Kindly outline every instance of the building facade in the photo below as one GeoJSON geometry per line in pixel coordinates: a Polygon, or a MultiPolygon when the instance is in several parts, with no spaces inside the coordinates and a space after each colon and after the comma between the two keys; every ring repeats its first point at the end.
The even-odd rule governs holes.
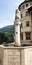
{"type": "Polygon", "coordinates": [[[19,11],[17,11],[19,12],[15,14],[19,15],[18,14],[20,15],[19,16],[15,16],[15,28],[16,26],[15,31],[15,39],[16,45],[20,43],[22,43],[19,45],[23,44],[21,45],[26,44],[32,44],[32,0],[26,0],[20,4],[18,8],[19,11]],[[20,14],[18,13],[21,12],[20,13],[20,14]],[[19,17],[20,16],[20,19],[19,17]]]}

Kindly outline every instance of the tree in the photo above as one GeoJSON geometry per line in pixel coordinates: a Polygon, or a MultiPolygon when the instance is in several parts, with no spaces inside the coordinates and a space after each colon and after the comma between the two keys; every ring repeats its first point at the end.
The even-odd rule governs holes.
{"type": "Polygon", "coordinates": [[[8,42],[12,43],[13,41],[14,43],[14,37],[12,33],[8,35],[8,42]]]}
{"type": "Polygon", "coordinates": [[[8,32],[10,33],[0,33],[0,44],[4,43],[2,42],[10,43],[14,42],[14,33],[8,32]]]}

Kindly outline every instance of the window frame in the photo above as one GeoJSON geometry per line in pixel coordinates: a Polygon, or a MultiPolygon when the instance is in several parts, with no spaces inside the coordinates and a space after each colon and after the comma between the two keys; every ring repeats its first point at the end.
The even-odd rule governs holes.
{"type": "Polygon", "coordinates": [[[28,7],[28,3],[27,2],[26,7],[28,7]]]}
{"type": "Polygon", "coordinates": [[[23,39],[23,32],[21,32],[20,37],[22,41],[23,39]]]}
{"type": "Polygon", "coordinates": [[[26,12],[26,16],[29,16],[30,14],[27,10],[26,12]]]}
{"type": "Polygon", "coordinates": [[[30,38],[31,35],[31,32],[26,32],[26,40],[31,40],[31,36],[30,38]]]}
{"type": "Polygon", "coordinates": [[[26,21],[26,26],[29,27],[30,26],[29,22],[31,21],[26,21]]]}

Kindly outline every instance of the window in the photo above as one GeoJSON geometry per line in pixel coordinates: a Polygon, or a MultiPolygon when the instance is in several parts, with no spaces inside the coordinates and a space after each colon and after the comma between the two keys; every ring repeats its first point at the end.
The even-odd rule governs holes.
{"type": "Polygon", "coordinates": [[[26,7],[28,7],[28,4],[26,4],[26,7]]]}
{"type": "Polygon", "coordinates": [[[26,12],[26,16],[29,16],[30,14],[27,10],[26,12]]]}
{"type": "Polygon", "coordinates": [[[22,24],[21,22],[20,29],[20,34],[21,32],[22,24]]]}
{"type": "Polygon", "coordinates": [[[20,36],[21,40],[23,40],[23,33],[21,33],[20,36]]]}
{"type": "Polygon", "coordinates": [[[25,5],[23,5],[22,7],[24,10],[25,6],[25,5]]]}
{"type": "Polygon", "coordinates": [[[21,17],[22,19],[22,15],[21,13],[21,17]]]}
{"type": "Polygon", "coordinates": [[[27,21],[26,24],[26,26],[29,26],[29,21],[27,21]]]}
{"type": "Polygon", "coordinates": [[[26,35],[26,40],[30,40],[30,34],[32,33],[27,32],[26,35]]]}

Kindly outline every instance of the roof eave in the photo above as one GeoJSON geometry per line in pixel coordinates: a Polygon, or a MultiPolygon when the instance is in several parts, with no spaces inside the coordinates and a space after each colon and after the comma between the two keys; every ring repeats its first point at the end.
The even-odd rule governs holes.
{"type": "Polygon", "coordinates": [[[27,2],[32,2],[32,1],[25,1],[21,3],[18,8],[20,10],[21,5],[27,2]]]}

